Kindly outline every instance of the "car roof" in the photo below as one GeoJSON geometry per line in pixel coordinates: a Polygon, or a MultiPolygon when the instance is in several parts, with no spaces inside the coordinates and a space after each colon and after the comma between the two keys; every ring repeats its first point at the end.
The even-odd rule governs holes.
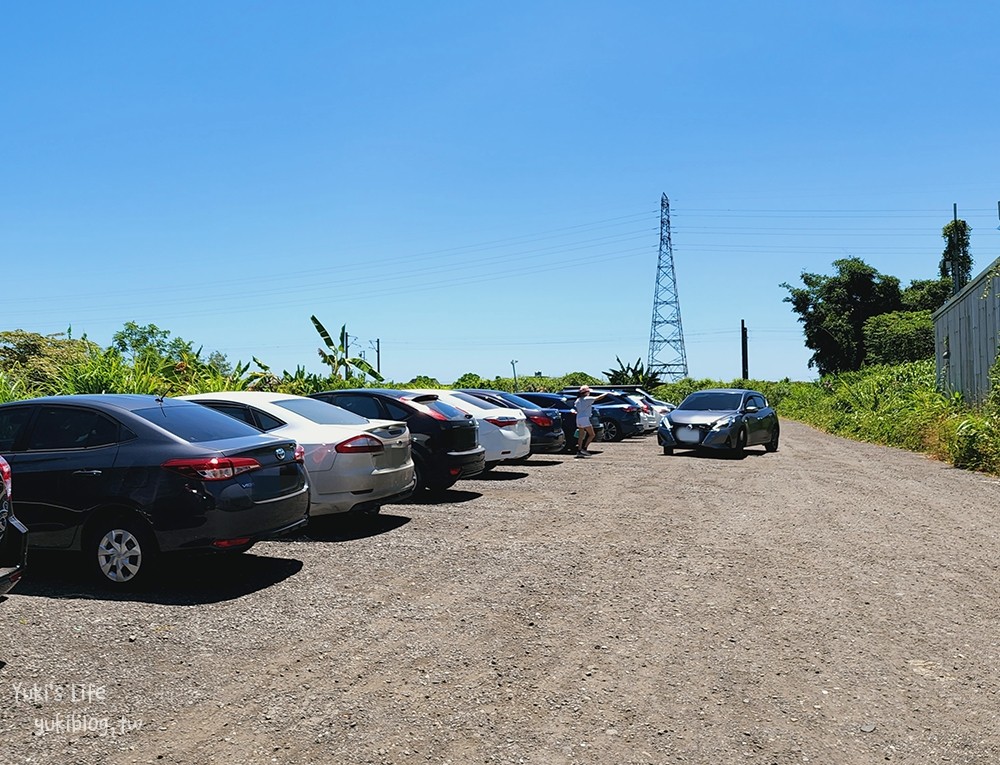
{"type": "Polygon", "coordinates": [[[74,394],[41,397],[8,402],[0,406],[6,406],[30,404],[49,404],[88,405],[102,407],[115,408],[126,411],[134,411],[148,408],[152,406],[188,406],[195,403],[174,398],[160,397],[150,394],[74,394]]]}
{"type": "Polygon", "coordinates": [[[305,397],[300,395],[263,391],[218,391],[212,392],[195,394],[179,397],[182,400],[195,400],[224,399],[229,401],[249,403],[262,402],[272,402],[305,397]]]}
{"type": "Polygon", "coordinates": [[[704,389],[692,392],[691,396],[695,393],[717,393],[724,392],[731,393],[735,392],[740,393],[749,393],[764,396],[759,391],[742,388],[712,388],[708,389],[704,389]]]}

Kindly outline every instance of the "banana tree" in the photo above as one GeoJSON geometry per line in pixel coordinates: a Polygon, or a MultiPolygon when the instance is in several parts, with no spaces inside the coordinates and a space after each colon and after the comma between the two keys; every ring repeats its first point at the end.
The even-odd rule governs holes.
{"type": "Polygon", "coordinates": [[[384,378],[363,358],[349,356],[347,337],[346,324],[341,327],[339,343],[335,343],[332,336],[314,314],[311,320],[320,336],[323,340],[328,350],[321,349],[317,350],[321,360],[331,368],[333,376],[340,379],[349,379],[355,370],[372,377],[378,382],[382,382],[384,378]]]}

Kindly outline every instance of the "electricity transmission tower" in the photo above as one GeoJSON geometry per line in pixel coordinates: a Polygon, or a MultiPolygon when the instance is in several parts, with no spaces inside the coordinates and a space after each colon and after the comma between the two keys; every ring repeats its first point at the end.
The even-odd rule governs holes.
{"type": "Polygon", "coordinates": [[[663,380],[674,381],[687,377],[688,371],[677,288],[671,239],[669,202],[665,192],[661,198],[660,242],[655,287],[647,367],[648,373],[657,373],[663,380]]]}

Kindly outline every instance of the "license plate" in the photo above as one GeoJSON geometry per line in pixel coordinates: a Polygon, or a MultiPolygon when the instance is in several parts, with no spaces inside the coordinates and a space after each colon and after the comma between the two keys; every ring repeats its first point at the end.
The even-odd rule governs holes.
{"type": "Polygon", "coordinates": [[[675,437],[679,442],[688,443],[698,443],[700,440],[700,434],[698,430],[689,426],[684,426],[686,427],[678,428],[675,432],[675,437]]]}

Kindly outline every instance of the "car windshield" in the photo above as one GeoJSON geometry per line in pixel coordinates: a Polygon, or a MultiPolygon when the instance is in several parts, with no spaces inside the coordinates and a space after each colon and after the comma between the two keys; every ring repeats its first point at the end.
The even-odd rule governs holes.
{"type": "Polygon", "coordinates": [[[680,405],[678,409],[685,410],[708,411],[734,411],[739,409],[742,400],[743,394],[739,392],[697,392],[689,395],[680,405]]]}
{"type": "Polygon", "coordinates": [[[204,406],[193,403],[189,406],[173,405],[134,410],[134,414],[189,442],[195,443],[243,437],[250,435],[261,436],[260,431],[242,421],[204,406]]]}
{"type": "Polygon", "coordinates": [[[318,424],[351,425],[362,425],[370,423],[368,419],[335,405],[320,400],[308,398],[292,398],[273,402],[275,406],[288,410],[318,424]]]}

